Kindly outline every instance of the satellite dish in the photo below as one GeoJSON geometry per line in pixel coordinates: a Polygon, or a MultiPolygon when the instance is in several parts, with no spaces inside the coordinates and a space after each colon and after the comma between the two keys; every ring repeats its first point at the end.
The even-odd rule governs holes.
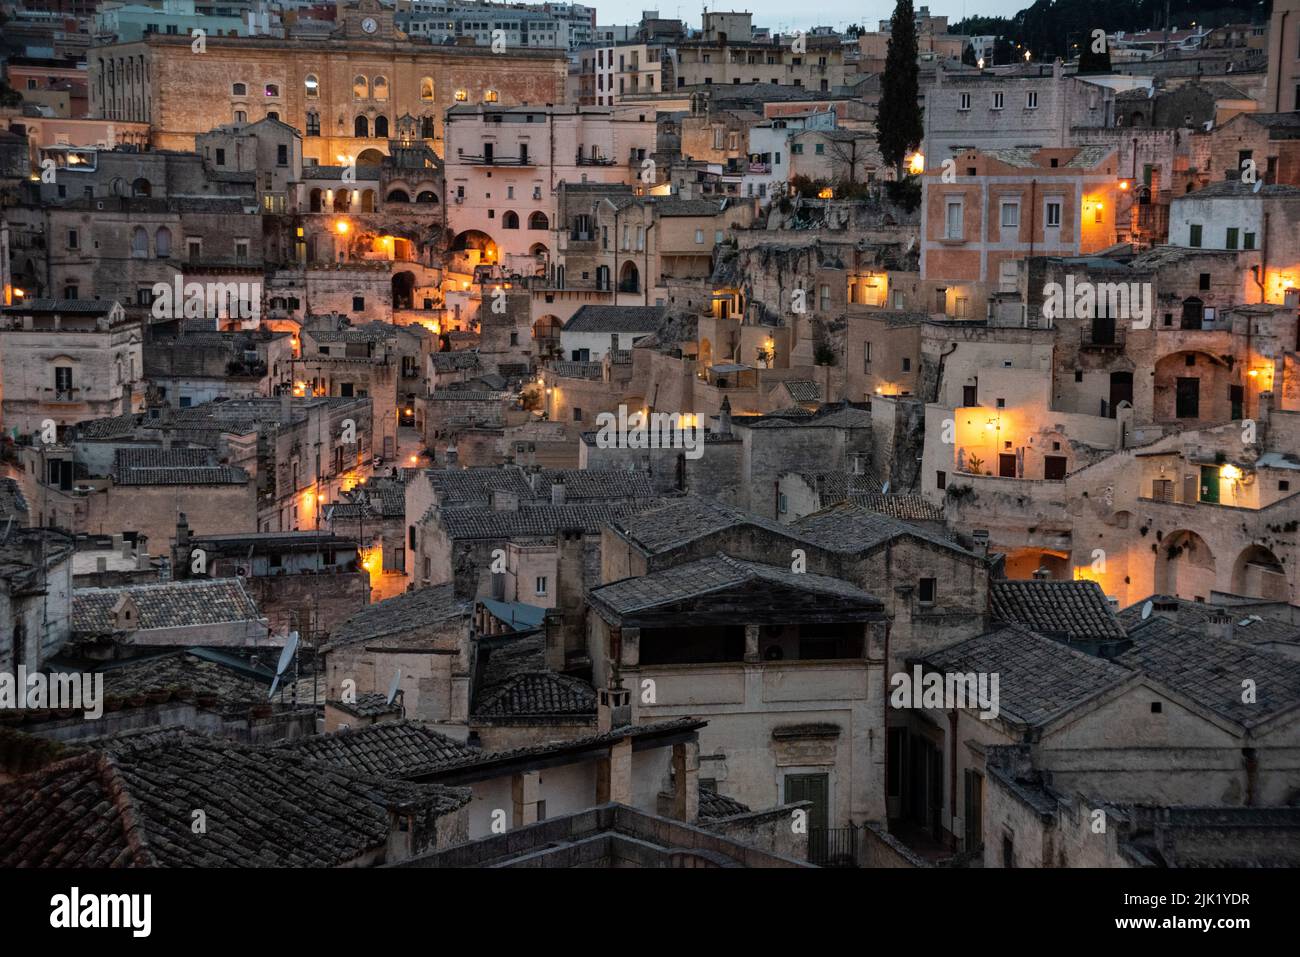
{"type": "Polygon", "coordinates": [[[1148,600],[1143,604],[1141,611],[1141,619],[1144,620],[1148,619],[1152,613],[1154,605],[1152,601],[1148,600]]]}
{"type": "Polygon", "coordinates": [[[275,675],[268,698],[273,698],[281,678],[291,662],[297,649],[300,637],[296,631],[291,631],[285,646],[278,661],[275,675]]]}
{"type": "Polygon", "coordinates": [[[399,690],[399,682],[401,673],[400,668],[396,671],[389,688],[386,700],[386,704],[392,704],[399,690]]]}
{"type": "Polygon", "coordinates": [[[881,488],[881,494],[889,494],[890,482],[886,481],[881,488]]]}

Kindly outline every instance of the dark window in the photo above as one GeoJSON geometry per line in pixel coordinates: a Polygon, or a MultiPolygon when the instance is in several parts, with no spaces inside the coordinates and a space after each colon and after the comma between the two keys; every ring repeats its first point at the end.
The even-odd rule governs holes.
{"type": "Polygon", "coordinates": [[[1002,845],[1002,858],[1003,868],[1014,868],[1014,852],[1012,838],[1004,835],[1002,845]]]}
{"type": "Polygon", "coordinates": [[[1194,248],[1199,248],[1202,244],[1202,226],[1198,224],[1192,224],[1190,228],[1189,245],[1194,248]]]}
{"type": "Polygon", "coordinates": [[[365,306],[364,296],[354,296],[352,307],[354,312],[359,312],[364,310],[365,306]]]}
{"type": "Polygon", "coordinates": [[[277,165],[282,166],[288,166],[288,146],[282,144],[277,146],[277,165]]]}
{"type": "Polygon", "coordinates": [[[936,487],[941,490],[946,488],[946,471],[936,471],[936,487]]]}
{"type": "Polygon", "coordinates": [[[977,399],[977,386],[973,385],[965,385],[963,388],[963,406],[974,406],[978,404],[977,399]]]}
{"type": "Polygon", "coordinates": [[[1289,480],[1278,480],[1278,490],[1284,492],[1289,490],[1289,480]]]}
{"type": "Polygon", "coordinates": [[[935,601],[937,586],[937,579],[933,578],[921,578],[919,582],[918,600],[923,604],[933,604],[935,601]]]}
{"type": "Polygon", "coordinates": [[[1162,713],[1162,702],[1156,701],[1152,701],[1150,708],[1151,713],[1156,714],[1162,713]]]}
{"type": "MultiPolygon", "coordinates": [[[[1207,273],[1199,274],[1199,290],[1210,290],[1211,275],[1207,273]]],[[[1228,248],[1235,248],[1235,236],[1234,241],[1228,248]]],[[[1236,230],[1229,230],[1230,234],[1234,234],[1236,230]]]]}
{"type": "Polygon", "coordinates": [[[1083,380],[1083,371],[1084,370],[1080,369],[1075,370],[1074,378],[1076,383],[1081,383],[1083,380]]]}

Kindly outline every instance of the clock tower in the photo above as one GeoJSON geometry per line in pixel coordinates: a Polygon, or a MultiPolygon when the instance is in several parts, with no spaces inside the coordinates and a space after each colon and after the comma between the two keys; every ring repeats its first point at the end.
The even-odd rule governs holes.
{"type": "Polygon", "coordinates": [[[339,11],[343,36],[349,39],[373,39],[390,41],[398,37],[394,24],[394,12],[389,8],[385,7],[377,0],[359,0],[356,4],[344,7],[340,5],[339,11]]]}

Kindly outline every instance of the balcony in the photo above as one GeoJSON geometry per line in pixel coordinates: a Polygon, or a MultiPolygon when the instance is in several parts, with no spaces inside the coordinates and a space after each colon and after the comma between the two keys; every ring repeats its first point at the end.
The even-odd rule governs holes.
{"type": "Polygon", "coordinates": [[[591,167],[600,166],[613,166],[615,161],[611,158],[603,156],[585,156],[578,152],[575,161],[576,165],[580,167],[587,166],[591,167]]]}
{"type": "Polygon", "coordinates": [[[531,156],[525,155],[512,157],[495,155],[473,154],[462,154],[457,155],[456,160],[463,165],[480,166],[513,167],[527,168],[537,166],[531,156]]]}
{"type": "Polygon", "coordinates": [[[1112,323],[1102,324],[1095,324],[1091,323],[1080,328],[1080,346],[1081,350],[1100,351],[1123,351],[1125,344],[1126,332],[1123,327],[1112,323]]]}

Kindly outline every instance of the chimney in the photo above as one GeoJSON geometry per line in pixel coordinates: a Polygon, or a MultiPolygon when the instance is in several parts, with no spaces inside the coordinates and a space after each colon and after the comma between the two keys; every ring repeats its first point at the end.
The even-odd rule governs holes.
{"type": "Polygon", "coordinates": [[[718,435],[726,437],[730,437],[732,433],[731,407],[729,401],[729,397],[724,396],[719,415],[719,422],[718,435]]]}
{"type": "Polygon", "coordinates": [[[185,513],[179,513],[176,528],[176,543],[178,550],[187,552],[190,541],[190,531],[185,513]]]}
{"type": "Polygon", "coordinates": [[[491,500],[492,510],[498,512],[514,512],[518,511],[519,503],[518,496],[508,491],[500,489],[494,489],[491,494],[491,500]]]}
{"type": "Polygon", "coordinates": [[[116,552],[121,552],[123,547],[124,539],[124,535],[120,533],[116,533],[112,535],[112,549],[116,552]]]}
{"type": "Polygon", "coordinates": [[[99,574],[103,574],[107,572],[107,557],[103,556],[96,557],[96,572],[99,574]]]}
{"type": "Polygon", "coordinates": [[[133,557],[134,549],[130,542],[123,540],[120,547],[119,552],[122,558],[129,559],[133,557]]]}
{"type": "Polygon", "coordinates": [[[445,466],[451,468],[457,467],[458,463],[458,451],[455,445],[449,445],[445,452],[445,466]]]}
{"type": "Polygon", "coordinates": [[[148,551],[147,547],[141,547],[137,554],[137,570],[146,571],[151,568],[151,557],[148,551]]]}
{"type": "Polygon", "coordinates": [[[289,421],[291,414],[291,394],[289,391],[281,392],[280,411],[281,420],[285,422],[289,421]]]}
{"type": "Polygon", "coordinates": [[[621,687],[621,680],[615,675],[612,680],[614,686],[598,691],[597,732],[601,733],[629,725],[631,721],[630,692],[621,687]]]}
{"type": "Polygon", "coordinates": [[[1231,641],[1234,636],[1235,625],[1233,616],[1228,609],[1215,607],[1205,620],[1205,631],[1210,636],[1223,641],[1231,641]]]}
{"type": "Polygon", "coordinates": [[[565,505],[566,495],[565,485],[561,482],[551,484],[551,504],[555,506],[565,505]]]}

